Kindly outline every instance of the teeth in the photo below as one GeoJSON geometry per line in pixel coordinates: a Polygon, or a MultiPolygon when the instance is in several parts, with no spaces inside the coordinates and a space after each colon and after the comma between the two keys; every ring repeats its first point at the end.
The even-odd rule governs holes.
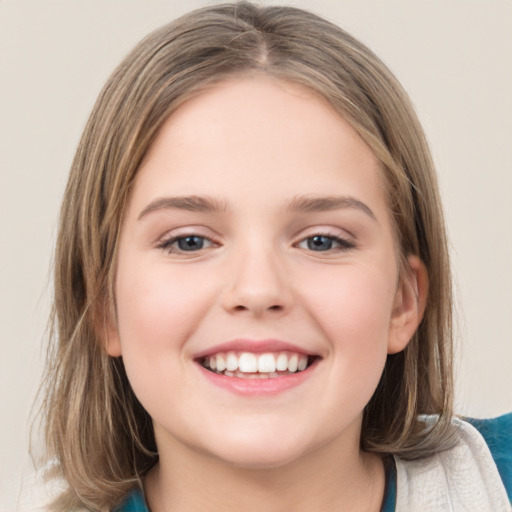
{"type": "Polygon", "coordinates": [[[291,372],[296,372],[298,368],[298,356],[295,354],[291,356],[288,362],[288,370],[291,372]]]}
{"type": "Polygon", "coordinates": [[[305,370],[307,366],[308,359],[307,356],[300,356],[298,363],[298,370],[301,371],[305,370]]]}
{"type": "Polygon", "coordinates": [[[258,372],[271,373],[276,371],[276,362],[273,354],[263,354],[258,357],[257,367],[258,365],[258,372]]]}
{"type": "Polygon", "coordinates": [[[210,360],[215,359],[216,359],[216,370],[220,372],[224,371],[226,368],[226,361],[225,357],[221,354],[217,354],[216,356],[212,356],[210,360]]]}
{"type": "Polygon", "coordinates": [[[247,378],[275,378],[279,376],[278,372],[294,373],[298,371],[302,371],[306,369],[308,364],[308,356],[301,354],[282,352],[276,354],[272,353],[255,354],[250,352],[244,352],[237,354],[234,352],[219,353],[209,357],[206,357],[203,364],[206,368],[230,376],[239,376],[247,378]]]}
{"type": "Polygon", "coordinates": [[[236,355],[232,352],[231,352],[227,354],[226,363],[226,369],[229,371],[234,371],[238,369],[238,359],[236,355]]]}
{"type": "Polygon", "coordinates": [[[279,355],[276,362],[276,370],[281,371],[286,371],[288,368],[288,359],[287,355],[282,353],[283,354],[279,354],[279,355]]]}
{"type": "Polygon", "coordinates": [[[239,358],[238,366],[240,371],[244,373],[253,373],[258,371],[258,361],[255,354],[249,353],[242,353],[239,358]]]}

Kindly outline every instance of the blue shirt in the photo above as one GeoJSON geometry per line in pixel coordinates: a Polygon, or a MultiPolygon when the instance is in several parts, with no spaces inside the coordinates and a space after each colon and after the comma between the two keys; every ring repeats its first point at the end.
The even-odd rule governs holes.
{"type": "MultiPolygon", "coordinates": [[[[507,492],[509,499],[512,504],[512,412],[494,419],[486,419],[482,420],[478,419],[464,418],[464,420],[472,424],[480,433],[486,441],[497,467],[507,492]]],[[[125,499],[113,512],[149,512],[141,489],[134,489],[125,499]]],[[[396,471],[393,464],[389,469],[386,476],[386,488],[384,500],[381,512],[395,512],[396,494],[396,471]]]]}

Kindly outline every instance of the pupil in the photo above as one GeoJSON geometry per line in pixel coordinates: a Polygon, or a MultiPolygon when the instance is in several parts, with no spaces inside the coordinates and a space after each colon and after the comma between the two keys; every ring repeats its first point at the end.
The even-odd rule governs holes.
{"type": "Polygon", "coordinates": [[[178,245],[181,250],[188,251],[193,250],[197,250],[202,248],[204,244],[204,239],[200,237],[196,236],[189,236],[178,240],[178,245]]]}
{"type": "Polygon", "coordinates": [[[325,236],[318,235],[308,239],[308,248],[311,250],[317,250],[315,251],[324,250],[328,250],[332,248],[332,243],[333,243],[332,239],[325,236]]]}

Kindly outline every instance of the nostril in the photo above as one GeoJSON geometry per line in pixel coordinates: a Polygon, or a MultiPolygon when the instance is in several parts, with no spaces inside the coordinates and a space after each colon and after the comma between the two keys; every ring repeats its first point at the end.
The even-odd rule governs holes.
{"type": "MultiPolygon", "coordinates": [[[[284,309],[283,306],[279,305],[273,305],[266,308],[264,308],[268,311],[281,311],[284,309]]],[[[243,305],[238,305],[233,308],[236,311],[246,311],[252,309],[248,307],[243,305]]]]}

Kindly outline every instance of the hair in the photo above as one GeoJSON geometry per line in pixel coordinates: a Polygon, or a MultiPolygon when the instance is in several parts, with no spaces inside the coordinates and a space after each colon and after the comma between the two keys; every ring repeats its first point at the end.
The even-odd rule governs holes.
{"type": "Polygon", "coordinates": [[[94,511],[111,509],[142,478],[158,459],[151,419],[136,398],[125,374],[122,358],[111,358],[105,351],[105,321],[115,313],[113,289],[120,225],[140,163],[166,119],[184,102],[215,84],[233,77],[261,74],[300,85],[323,97],[354,128],[380,161],[391,215],[394,224],[401,277],[408,273],[407,255],[418,255],[429,275],[429,295],[422,322],[405,350],[388,356],[380,382],[362,417],[361,449],[418,460],[449,446],[452,411],[452,290],[444,222],[435,173],[425,136],[408,97],[391,72],[368,48],[334,24],[306,11],[290,7],[262,7],[245,2],[212,6],[196,10],[159,29],[140,42],[113,73],[98,98],[82,136],[72,166],[61,209],[54,270],[54,295],[43,404],[47,458],[53,461],[54,475],[66,481],[66,488],[53,505],[53,510],[69,510],[82,505],[94,511]],[[422,414],[435,414],[437,419],[426,427],[422,414]]]}

